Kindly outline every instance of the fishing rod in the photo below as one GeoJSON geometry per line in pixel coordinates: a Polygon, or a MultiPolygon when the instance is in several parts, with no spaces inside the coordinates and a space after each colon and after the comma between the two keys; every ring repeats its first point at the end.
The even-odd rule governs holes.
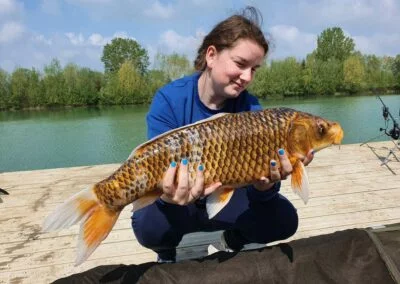
{"type": "Polygon", "coordinates": [[[377,95],[377,97],[381,102],[383,106],[382,109],[382,114],[386,122],[386,127],[387,128],[380,128],[380,131],[384,131],[385,134],[390,137],[396,140],[400,137],[400,128],[396,120],[390,112],[389,109],[383,101],[379,95],[377,95]],[[388,133],[387,131],[388,127],[388,123],[387,122],[389,120],[389,116],[390,117],[393,123],[393,127],[388,133]]]}

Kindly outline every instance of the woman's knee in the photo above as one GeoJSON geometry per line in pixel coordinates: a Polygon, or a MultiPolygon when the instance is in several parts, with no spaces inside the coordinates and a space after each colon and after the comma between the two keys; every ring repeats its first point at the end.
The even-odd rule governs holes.
{"type": "Polygon", "coordinates": [[[297,232],[299,220],[296,208],[288,201],[287,200],[288,204],[285,206],[284,210],[283,217],[280,221],[282,227],[281,234],[281,239],[286,239],[292,236],[297,232]]]}
{"type": "Polygon", "coordinates": [[[252,206],[252,213],[248,215],[246,214],[241,217],[244,217],[241,224],[246,224],[240,230],[245,234],[242,234],[252,242],[265,243],[286,239],[294,235],[298,228],[298,216],[296,208],[292,204],[292,203],[282,196],[279,195],[273,200],[264,203],[259,203],[256,205],[252,206]],[[244,220],[250,218],[254,220],[244,220]]]}
{"type": "Polygon", "coordinates": [[[181,233],[170,225],[168,221],[164,218],[150,218],[147,211],[142,209],[132,214],[132,227],[137,240],[141,245],[147,248],[153,249],[157,249],[172,248],[177,246],[183,237],[183,233],[181,233]]]}

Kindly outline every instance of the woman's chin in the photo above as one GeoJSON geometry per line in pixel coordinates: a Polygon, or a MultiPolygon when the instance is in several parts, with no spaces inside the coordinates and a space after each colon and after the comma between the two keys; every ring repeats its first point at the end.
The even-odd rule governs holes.
{"type": "Polygon", "coordinates": [[[245,89],[241,88],[235,87],[237,88],[230,88],[225,91],[226,95],[232,98],[238,97],[242,91],[245,89]]]}

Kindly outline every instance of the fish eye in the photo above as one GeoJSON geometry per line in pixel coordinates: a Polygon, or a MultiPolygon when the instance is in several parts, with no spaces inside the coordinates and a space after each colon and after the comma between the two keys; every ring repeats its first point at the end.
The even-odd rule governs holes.
{"type": "Polygon", "coordinates": [[[319,132],[320,134],[324,134],[325,132],[325,126],[323,124],[319,124],[318,126],[319,128],[319,132]]]}

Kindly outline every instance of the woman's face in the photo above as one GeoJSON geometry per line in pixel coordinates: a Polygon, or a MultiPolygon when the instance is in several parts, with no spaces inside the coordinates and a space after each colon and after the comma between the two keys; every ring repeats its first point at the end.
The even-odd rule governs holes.
{"type": "Polygon", "coordinates": [[[212,86],[214,93],[225,98],[233,98],[238,96],[249,84],[253,80],[256,70],[262,63],[264,59],[264,49],[254,41],[247,39],[239,39],[234,47],[217,52],[214,46],[210,46],[206,54],[207,65],[210,70],[212,86]]]}

